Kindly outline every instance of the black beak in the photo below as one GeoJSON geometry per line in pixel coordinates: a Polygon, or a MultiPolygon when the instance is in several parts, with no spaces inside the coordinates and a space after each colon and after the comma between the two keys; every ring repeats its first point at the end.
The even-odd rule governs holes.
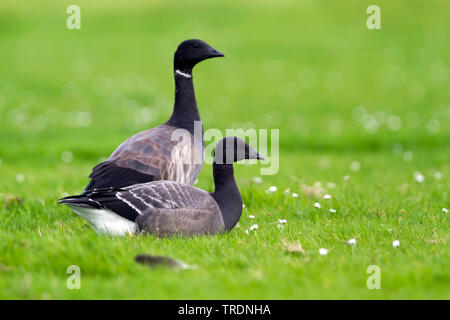
{"type": "Polygon", "coordinates": [[[213,48],[211,48],[210,57],[210,58],[217,57],[223,57],[226,56],[222,53],[213,48]]]}

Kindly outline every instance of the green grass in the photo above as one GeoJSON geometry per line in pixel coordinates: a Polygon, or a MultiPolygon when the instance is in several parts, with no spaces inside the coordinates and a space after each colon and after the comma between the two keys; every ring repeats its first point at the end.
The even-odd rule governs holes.
{"type": "MultiPolygon", "coordinates": [[[[382,30],[368,31],[365,23],[367,6],[374,1],[247,1],[205,2],[145,1],[131,0],[121,5],[105,1],[77,1],[82,11],[82,30],[69,31],[65,27],[67,1],[22,2],[3,0],[0,4],[0,220],[0,299],[92,299],[96,298],[205,299],[223,298],[266,299],[418,299],[450,299],[449,215],[441,210],[449,207],[450,113],[450,51],[448,21],[449,1],[380,1],[382,30]],[[210,237],[160,239],[149,236],[118,238],[98,236],[80,217],[55,202],[63,193],[76,194],[85,186],[90,169],[126,138],[143,129],[157,125],[169,117],[173,101],[172,54],[179,41],[194,37],[202,38],[227,55],[225,59],[206,61],[195,69],[196,94],[205,128],[255,127],[280,129],[280,171],[274,176],[264,176],[261,185],[252,181],[262,167],[237,165],[236,175],[246,207],[238,227],[228,234],[210,237]],[[134,256],[143,253],[172,256],[198,267],[192,270],[149,269],[134,262],[134,256]],[[81,269],[81,290],[66,289],[67,266],[78,265],[81,269]],[[381,290],[369,290],[366,285],[368,265],[381,267],[381,290]],[[312,185],[318,180],[333,199],[307,196],[303,185],[312,185]],[[288,253],[283,246],[283,241],[300,240],[306,254],[288,253]],[[60,159],[64,151],[71,151],[73,160],[66,164],[60,159]],[[245,229],[256,222],[260,229],[247,235],[245,229]],[[282,194],[286,188],[299,194],[298,199],[282,194]],[[415,171],[425,176],[423,184],[414,180],[415,171]],[[277,219],[288,219],[284,229],[277,228],[277,219]],[[355,248],[345,244],[351,238],[358,239],[355,248]],[[320,256],[319,248],[329,248],[328,256],[320,256]],[[354,161],[361,165],[357,172],[349,168],[354,161]],[[266,191],[272,184],[279,190],[267,195],[266,191]],[[393,240],[400,240],[400,247],[392,248],[393,240]],[[314,209],[314,202],[320,202],[322,209],[314,209]]],[[[197,186],[212,190],[211,166],[204,166],[197,186]]]]}

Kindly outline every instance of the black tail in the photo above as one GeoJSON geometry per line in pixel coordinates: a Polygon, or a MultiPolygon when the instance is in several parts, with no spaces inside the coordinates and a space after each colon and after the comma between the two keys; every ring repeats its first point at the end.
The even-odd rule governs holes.
{"type": "Polygon", "coordinates": [[[86,195],[82,194],[83,195],[78,195],[65,197],[58,200],[59,205],[60,204],[72,204],[83,207],[90,208],[94,208],[98,209],[102,208],[101,204],[95,201],[93,201],[88,197],[86,195]]]}
{"type": "MultiPolygon", "coordinates": [[[[91,179],[85,189],[85,192],[93,191],[95,189],[99,189],[111,187],[115,188],[119,188],[135,184],[148,182],[161,179],[156,176],[157,175],[145,174],[133,169],[120,167],[114,161],[108,160],[96,165],[89,176],[91,179]]],[[[140,162],[136,161],[134,162],[138,163],[140,162]]]]}
{"type": "Polygon", "coordinates": [[[70,205],[70,204],[82,207],[94,209],[108,209],[118,214],[123,217],[132,221],[136,219],[137,215],[136,211],[131,208],[130,206],[116,198],[116,194],[121,191],[126,191],[119,188],[104,188],[102,189],[95,189],[91,191],[86,191],[80,195],[70,196],[59,199],[58,203],[63,204],[70,205]]]}

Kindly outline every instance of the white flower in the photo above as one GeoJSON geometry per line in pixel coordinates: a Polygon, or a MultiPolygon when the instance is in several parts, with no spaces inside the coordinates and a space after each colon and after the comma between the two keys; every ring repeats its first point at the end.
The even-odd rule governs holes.
{"type": "Polygon", "coordinates": [[[336,184],[332,182],[328,182],[327,184],[327,188],[331,188],[330,189],[336,188],[336,184]]]}
{"type": "Polygon", "coordinates": [[[283,193],[286,195],[290,194],[290,189],[288,188],[286,189],[285,189],[283,193]]]}
{"type": "Polygon", "coordinates": [[[355,172],[359,171],[360,169],[360,163],[356,161],[354,163],[353,161],[350,165],[350,169],[355,172]]]}
{"type": "Polygon", "coordinates": [[[258,225],[256,224],[252,224],[254,225],[250,226],[249,230],[251,231],[257,229],[258,229],[258,225]]]}
{"type": "Polygon", "coordinates": [[[245,208],[246,207],[245,204],[242,204],[242,208],[245,208]]]}
{"type": "Polygon", "coordinates": [[[253,215],[249,215],[249,219],[254,219],[256,217],[253,215]]]}
{"type": "Polygon", "coordinates": [[[249,234],[249,230],[247,228],[245,231],[246,234],[249,234]]]}
{"type": "Polygon", "coordinates": [[[331,214],[332,213],[336,213],[336,210],[331,208],[330,209],[331,214]]]}
{"type": "Polygon", "coordinates": [[[283,229],[285,227],[281,224],[279,224],[276,226],[280,229],[283,229]]]}
{"type": "Polygon", "coordinates": [[[258,183],[262,183],[262,178],[260,177],[255,177],[253,178],[253,182],[260,184],[258,183]]]}
{"type": "Polygon", "coordinates": [[[444,208],[442,208],[442,210],[444,213],[448,213],[448,209],[444,208]]]}
{"type": "Polygon", "coordinates": [[[320,248],[319,250],[319,254],[323,256],[328,254],[329,252],[329,250],[324,248],[320,248]]]}
{"type": "Polygon", "coordinates": [[[320,203],[316,202],[315,204],[314,202],[314,207],[317,208],[321,208],[321,207],[320,203]]]}
{"type": "Polygon", "coordinates": [[[400,241],[398,240],[394,240],[396,241],[393,241],[392,245],[395,249],[395,247],[399,247],[400,245],[400,241]]]}
{"type": "Polygon", "coordinates": [[[436,172],[434,176],[435,179],[437,180],[441,180],[443,176],[441,172],[436,172]]]}
{"type": "Polygon", "coordinates": [[[406,151],[405,153],[404,151],[403,158],[405,162],[409,162],[412,161],[413,157],[413,152],[410,151],[406,151]]]}
{"type": "Polygon", "coordinates": [[[275,186],[271,186],[269,189],[270,192],[276,192],[277,191],[277,187],[275,186]]]}
{"type": "Polygon", "coordinates": [[[298,196],[298,194],[296,193],[292,193],[292,197],[297,198],[298,196]]]}
{"type": "Polygon", "coordinates": [[[331,199],[331,195],[327,194],[325,196],[324,194],[324,199],[331,199]]]}
{"type": "Polygon", "coordinates": [[[21,173],[20,173],[16,175],[16,181],[19,183],[23,183],[25,179],[25,175],[21,173]]]}
{"type": "Polygon", "coordinates": [[[277,221],[281,224],[287,223],[287,220],[285,219],[280,219],[277,221]]]}
{"type": "Polygon", "coordinates": [[[343,177],[344,181],[347,181],[351,178],[349,177],[351,176],[347,175],[343,177]]]}
{"type": "Polygon", "coordinates": [[[356,245],[356,239],[352,238],[351,240],[350,238],[347,242],[347,244],[352,245],[356,245]]]}
{"type": "Polygon", "coordinates": [[[425,178],[420,172],[415,172],[414,175],[415,180],[420,183],[424,182],[425,178]]]}
{"type": "Polygon", "coordinates": [[[389,232],[391,233],[393,230],[392,228],[389,228],[388,231],[389,232]]]}
{"type": "Polygon", "coordinates": [[[63,161],[61,162],[68,163],[72,162],[73,158],[73,156],[72,152],[68,151],[64,151],[61,155],[61,159],[63,161]]]}

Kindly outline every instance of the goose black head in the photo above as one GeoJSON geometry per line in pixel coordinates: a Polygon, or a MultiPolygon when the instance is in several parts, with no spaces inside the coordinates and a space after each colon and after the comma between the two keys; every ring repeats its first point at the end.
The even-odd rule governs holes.
{"type": "Polygon", "coordinates": [[[214,152],[214,163],[219,164],[232,164],[235,162],[246,159],[251,159],[264,160],[264,158],[260,155],[251,147],[243,140],[237,137],[226,137],[217,143],[214,152]]]}
{"type": "Polygon", "coordinates": [[[204,60],[217,57],[224,57],[224,54],[218,51],[203,41],[198,39],[190,39],[182,42],[178,47],[175,53],[174,58],[174,65],[175,69],[184,72],[188,72],[198,63],[204,60]]]}

